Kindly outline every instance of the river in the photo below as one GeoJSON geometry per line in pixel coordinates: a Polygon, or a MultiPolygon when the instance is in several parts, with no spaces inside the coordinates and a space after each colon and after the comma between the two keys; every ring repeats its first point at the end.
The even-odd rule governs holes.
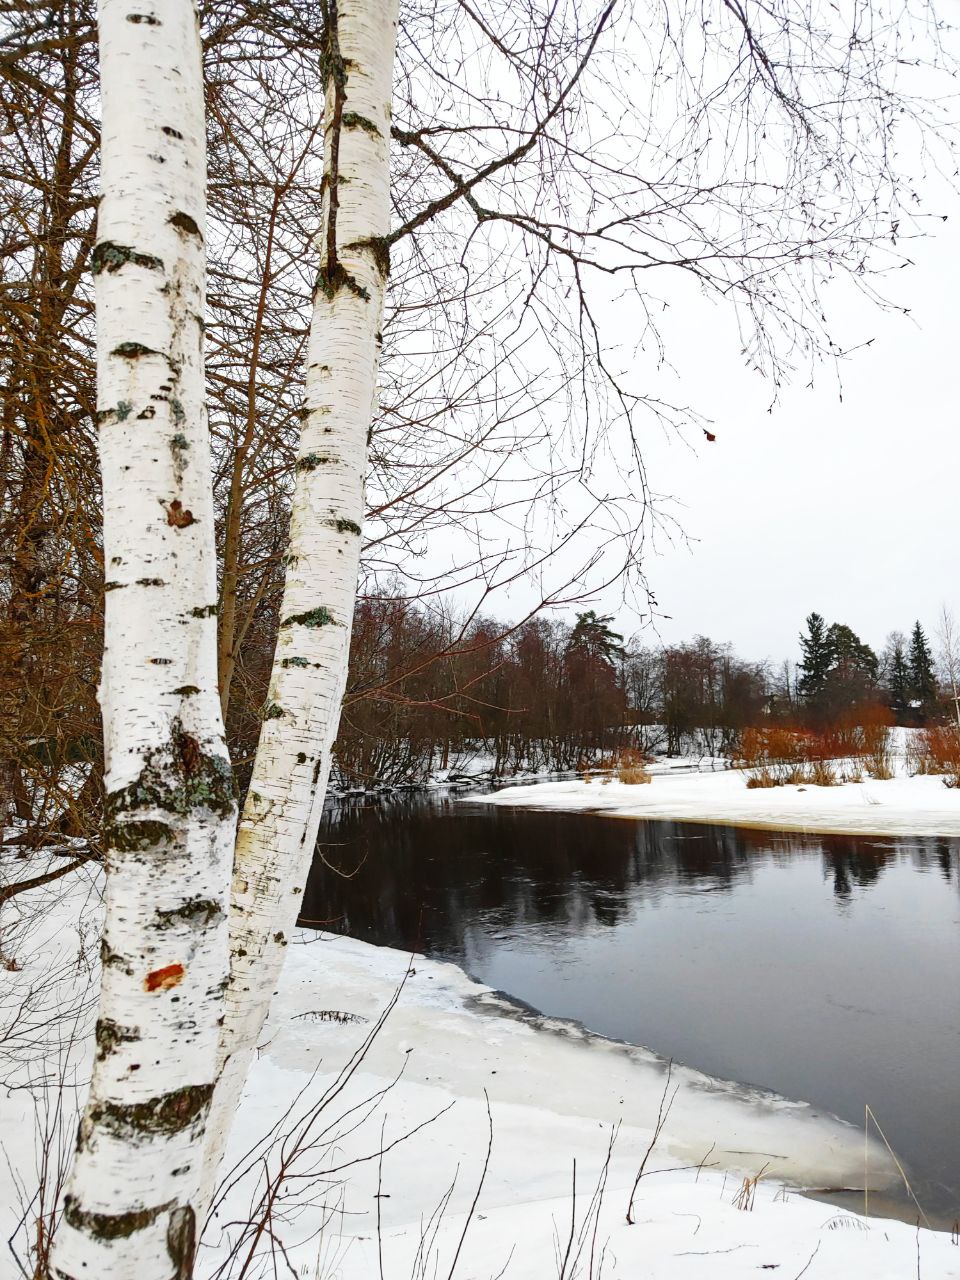
{"type": "Polygon", "coordinates": [[[761,1086],[817,1105],[862,1126],[867,1103],[908,1172],[915,1193],[930,1218],[949,1226],[960,1210],[960,840],[814,836],[718,826],[493,807],[443,794],[337,801],[327,812],[300,922],[457,962],[467,973],[548,1015],[576,1020],[596,1033],[642,1045],[715,1076],[761,1086]]]}

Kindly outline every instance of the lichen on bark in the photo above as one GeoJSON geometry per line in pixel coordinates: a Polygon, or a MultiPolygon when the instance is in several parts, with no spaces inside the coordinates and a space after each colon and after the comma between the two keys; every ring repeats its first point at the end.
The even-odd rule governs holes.
{"type": "Polygon", "coordinates": [[[144,826],[143,822],[125,822],[125,816],[146,809],[158,810],[181,816],[203,807],[223,818],[233,814],[236,801],[236,789],[232,771],[224,755],[203,750],[190,735],[185,734],[178,719],[173,721],[170,743],[165,747],[146,752],[143,769],[135,780],[106,797],[107,824],[112,828],[144,826]],[[188,743],[197,744],[188,749],[188,743]]]}
{"type": "Polygon", "coordinates": [[[324,606],[317,606],[316,608],[286,618],[280,625],[285,628],[294,625],[300,625],[310,628],[314,628],[332,624],[334,620],[329,610],[324,606]]]}
{"type": "Polygon", "coordinates": [[[212,1083],[186,1086],[143,1102],[117,1104],[105,1099],[91,1106],[89,1118],[92,1122],[119,1137],[146,1140],[153,1136],[170,1136],[181,1132],[205,1116],[214,1089],[212,1083]]]}

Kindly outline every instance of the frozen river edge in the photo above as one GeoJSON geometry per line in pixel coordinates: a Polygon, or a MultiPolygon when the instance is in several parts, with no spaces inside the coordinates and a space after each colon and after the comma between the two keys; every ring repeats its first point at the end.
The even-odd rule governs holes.
{"type": "Polygon", "coordinates": [[[640,819],[645,818],[734,825],[805,833],[892,836],[960,836],[960,790],[950,789],[936,776],[908,776],[900,763],[897,776],[887,780],[840,784],[829,787],[801,785],[749,789],[744,774],[735,770],[688,772],[655,765],[650,783],[630,786],[612,778],[549,782],[505,788],[494,793],[457,797],[476,803],[595,813],[616,817],[640,819]]]}
{"type": "MultiPolygon", "coordinates": [[[[732,1280],[768,1271],[793,1280],[897,1280],[920,1273],[922,1280],[960,1279],[960,1251],[948,1235],[885,1219],[868,1219],[797,1193],[800,1187],[863,1187],[863,1133],[807,1105],[675,1068],[676,1100],[636,1190],[632,1226],[625,1221],[631,1190],[650,1143],[664,1091],[666,1065],[649,1051],[593,1036],[572,1024],[538,1017],[467,977],[459,967],[329,934],[299,931],[293,936],[276,998],[235,1122],[225,1168],[240,1166],[203,1237],[195,1276],[204,1280],[217,1274],[226,1240],[247,1228],[262,1187],[262,1171],[290,1149],[290,1136],[312,1121],[311,1138],[296,1158],[271,1220],[296,1273],[310,1280],[368,1280],[383,1274],[385,1280],[448,1275],[459,1248],[455,1280],[558,1277],[568,1280],[732,1280]],[[744,1210],[736,1206],[745,1179],[759,1176],[744,1210]],[[493,1148],[479,1195],[489,1134],[493,1148]]],[[[24,992],[55,982],[59,1009],[85,1009],[79,1024],[92,1026],[95,972],[77,959],[97,953],[100,876],[93,873],[39,888],[7,915],[7,939],[20,967],[5,974],[6,996],[17,1008],[24,992]]],[[[31,1030],[19,1070],[0,1094],[0,1210],[5,1240],[15,1228],[22,1191],[35,1187],[38,1125],[44,1115],[40,1046],[31,1030]]],[[[876,1205],[898,1175],[884,1151],[871,1142],[867,1163],[876,1205]]],[[[59,1024],[50,1020],[46,1063],[53,1090],[65,1064],[59,1024]]],[[[90,1034],[73,1042],[69,1078],[85,1079],[92,1049],[90,1034]]],[[[64,1142],[71,1145],[80,1095],[69,1088],[61,1097],[64,1142]]],[[[247,1274],[271,1274],[270,1236],[264,1236],[262,1264],[247,1274]]]]}
{"type": "MultiPolygon", "coordinates": [[[[650,1051],[599,1038],[570,1023],[538,1017],[469,979],[459,967],[337,936],[300,933],[294,941],[265,1037],[266,1044],[248,1083],[231,1149],[235,1159],[274,1124],[299,1089],[318,1097],[359,1049],[401,985],[400,994],[337,1101],[336,1163],[359,1159],[343,1186],[332,1277],[376,1276],[382,1250],[386,1275],[411,1276],[427,1239],[440,1274],[447,1274],[480,1181],[488,1139],[488,1098],[493,1137],[490,1160],[456,1275],[542,1277],[557,1275],[571,1230],[582,1247],[576,1275],[597,1276],[601,1249],[606,1278],[741,1277],[767,1268],[793,1280],[809,1262],[806,1277],[880,1280],[916,1273],[919,1248],[924,1280],[960,1277],[960,1251],[947,1235],[884,1219],[867,1219],[796,1193],[799,1188],[864,1187],[864,1134],[808,1105],[674,1067],[675,1102],[637,1188],[632,1226],[625,1221],[631,1187],[650,1143],[664,1091],[666,1064],[650,1051]],[[750,1212],[736,1207],[744,1179],[760,1175],[750,1212]],[[378,1159],[378,1150],[442,1111],[439,1118],[378,1159]],[[613,1130],[617,1130],[599,1209],[595,1197],[613,1130]],[[438,1204],[444,1210],[424,1235],[438,1204]],[[575,1160],[577,1197],[571,1196],[575,1160]]],[[[872,1142],[867,1153],[870,1185],[877,1197],[898,1178],[890,1158],[872,1142]]],[[[318,1263],[316,1240],[290,1256],[305,1266],[318,1263]]],[[[304,1238],[320,1223],[308,1210],[298,1224],[304,1238]]],[[[240,1206],[226,1203],[220,1220],[233,1219],[240,1206]]],[[[214,1250],[200,1274],[213,1272],[214,1250]]]]}

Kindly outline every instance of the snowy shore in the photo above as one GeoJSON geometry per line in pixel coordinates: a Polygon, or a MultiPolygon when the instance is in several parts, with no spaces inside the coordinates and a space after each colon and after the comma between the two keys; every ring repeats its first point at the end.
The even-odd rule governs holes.
{"type": "Polygon", "coordinates": [[[551,782],[507,788],[494,793],[465,797],[474,802],[570,811],[586,811],[627,818],[655,818],[834,834],[960,836],[960,791],[947,788],[940,777],[899,775],[889,780],[845,783],[829,787],[809,785],[749,789],[743,774],[735,770],[694,772],[660,771],[654,765],[652,781],[641,785],[622,784],[616,778],[551,782]]]}
{"type": "MultiPolygon", "coordinates": [[[[299,932],[293,938],[274,1006],[239,1109],[227,1158],[229,1186],[200,1249],[197,1280],[212,1280],[232,1239],[257,1258],[246,1276],[271,1276],[281,1242],[293,1274],[313,1280],[368,1280],[447,1277],[459,1248],[455,1280],[553,1277],[619,1280],[732,1280],[769,1270],[790,1280],[895,1280],[916,1275],[919,1255],[922,1280],[960,1279],[960,1252],[948,1236],[886,1219],[868,1219],[799,1194],[797,1188],[863,1187],[863,1134],[809,1106],[675,1068],[671,1082],[677,1095],[636,1190],[632,1226],[625,1221],[632,1186],[651,1142],[666,1083],[666,1065],[654,1055],[522,1011],[454,966],[336,936],[299,932]],[[263,1213],[264,1174],[284,1159],[289,1177],[263,1213]],[[745,1209],[736,1206],[745,1179],[759,1176],[745,1209]],[[490,1164],[478,1195],[491,1130],[490,1164]],[[254,1244],[250,1223],[267,1224],[254,1244]]],[[[86,1009],[79,1023],[89,1028],[91,979],[75,957],[95,954],[99,912],[99,876],[68,889],[61,881],[39,890],[29,928],[6,934],[19,968],[5,975],[8,1000],[54,976],[60,985],[59,1008],[86,1009]]],[[[34,1186],[36,1117],[27,1092],[8,1083],[0,1098],[0,1216],[17,1214],[18,1189],[34,1186]]],[[[59,1071],[65,1037],[46,998],[31,1019],[20,1083],[59,1071]],[[46,1064],[36,1054],[41,1030],[48,1043],[46,1064]]],[[[869,1184],[876,1207],[898,1178],[888,1156],[873,1142],[868,1151],[869,1184]]],[[[63,1135],[71,1146],[77,1096],[68,1090],[63,1135]]],[[[81,1082],[89,1059],[89,1040],[73,1061],[81,1082]]]]}
{"type": "MultiPolygon", "coordinates": [[[[504,1275],[532,1280],[559,1275],[573,1220],[575,1267],[563,1275],[600,1276],[611,1280],[743,1277],[769,1269],[793,1280],[809,1261],[810,1280],[886,1280],[915,1274],[919,1246],[924,1280],[960,1277],[960,1252],[946,1236],[887,1220],[866,1219],[799,1195],[792,1187],[864,1186],[863,1134],[803,1104],[674,1069],[676,1099],[637,1190],[632,1226],[625,1221],[631,1188],[652,1136],[666,1080],[666,1065],[650,1053],[587,1035],[567,1025],[526,1016],[452,966],[415,957],[398,1001],[320,1128],[329,1126],[325,1148],[304,1161],[317,1173],[358,1160],[339,1189],[325,1193],[324,1204],[338,1203],[334,1221],[318,1241],[294,1247],[290,1258],[307,1272],[350,1280],[376,1276],[382,1248],[385,1276],[447,1275],[480,1180],[488,1138],[487,1094],[493,1135],[490,1163],[455,1274],[474,1280],[504,1275]],[[744,1179],[762,1173],[750,1212],[735,1206],[744,1179]],[[439,1118],[379,1159],[378,1151],[438,1112],[439,1118]],[[599,1207],[595,1197],[613,1128],[619,1126],[599,1207]],[[571,1194],[576,1160],[576,1203],[571,1194]]],[[[345,938],[300,934],[291,951],[265,1037],[266,1047],[248,1083],[230,1153],[235,1160],[271,1127],[295,1093],[306,1086],[301,1111],[331,1086],[336,1072],[360,1047],[406,973],[408,956],[345,938]],[[333,1020],[330,1004],[351,1021],[333,1020]]],[[[869,1153],[870,1186],[878,1193],[897,1179],[892,1163],[872,1144],[869,1153]]],[[[319,1226],[323,1212],[315,1206],[297,1220],[297,1235],[304,1240],[319,1226]]],[[[220,1212],[221,1221],[233,1220],[244,1210],[237,1190],[220,1212]]],[[[200,1274],[211,1274],[218,1251],[207,1256],[200,1274]]]]}

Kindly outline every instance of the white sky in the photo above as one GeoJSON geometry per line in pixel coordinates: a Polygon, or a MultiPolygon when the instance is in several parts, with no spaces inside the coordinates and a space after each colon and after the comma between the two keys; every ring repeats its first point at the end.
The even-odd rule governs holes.
{"type": "MultiPolygon", "coordinates": [[[[876,312],[844,295],[837,310],[843,340],[875,338],[872,346],[851,356],[842,367],[842,402],[833,371],[821,368],[813,391],[796,384],[786,389],[781,405],[768,414],[770,385],[744,369],[732,313],[690,296],[688,308],[673,307],[668,352],[677,369],[675,395],[693,403],[715,421],[716,444],[690,433],[694,448],[651,432],[646,454],[652,487],[675,496],[686,508],[677,512],[691,543],[687,547],[660,542],[660,555],[647,561],[647,576],[664,615],[656,629],[666,643],[702,634],[731,642],[745,658],[795,659],[804,618],[813,608],[831,620],[847,622],[865,641],[879,648],[890,629],[907,630],[918,616],[932,638],[942,602],[960,613],[960,586],[957,581],[960,460],[955,369],[960,328],[960,202],[953,198],[938,205],[951,219],[931,224],[931,236],[909,250],[917,266],[899,271],[886,292],[913,311],[911,317],[876,312]]],[[[618,607],[620,630],[635,631],[637,615],[618,607]]]]}
{"type": "MultiPolygon", "coordinates": [[[[896,245],[915,263],[876,282],[877,288],[911,315],[877,309],[843,275],[824,289],[829,335],[843,348],[873,342],[835,367],[820,366],[812,389],[804,366],[771,411],[772,385],[745,367],[733,306],[705,298],[692,276],[673,269],[641,276],[670,306],[657,318],[670,370],[657,369],[655,352],[633,359],[638,306],[591,298],[611,348],[609,366],[628,371],[627,385],[676,404],[691,406],[712,422],[717,442],[709,444],[696,426],[682,439],[651,424],[641,441],[650,488],[675,500],[664,507],[681,523],[687,541],[659,537],[643,567],[660,612],[643,637],[650,645],[688,640],[699,634],[731,643],[745,659],[796,660],[805,617],[813,610],[850,626],[879,652],[890,630],[908,631],[919,617],[933,641],[942,604],[960,615],[960,584],[957,579],[960,454],[954,371],[960,326],[960,198],[935,171],[945,152],[924,155],[916,136],[900,128],[893,151],[907,180],[903,200],[916,191],[925,237],[896,245]]],[[[541,588],[532,580],[497,597],[492,611],[502,618],[518,616],[541,598],[541,588]]],[[[623,605],[617,588],[589,603],[616,616],[618,631],[634,634],[649,618],[623,605]]],[[[616,472],[631,469],[628,458],[606,458],[595,466],[592,489],[600,494],[621,491],[616,472]]],[[[450,539],[435,540],[429,558],[443,559],[450,539]]]]}

